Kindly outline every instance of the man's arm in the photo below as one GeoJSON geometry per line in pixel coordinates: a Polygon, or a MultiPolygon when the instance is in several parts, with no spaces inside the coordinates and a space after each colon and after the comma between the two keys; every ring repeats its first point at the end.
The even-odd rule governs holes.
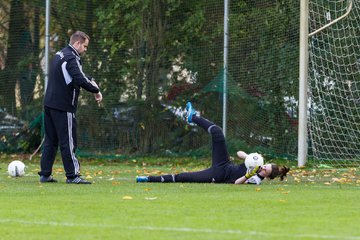
{"type": "MultiPolygon", "coordinates": [[[[102,100],[102,95],[100,91],[97,93],[95,93],[95,99],[99,104],[102,100]]],[[[99,88],[95,81],[93,80],[92,79],[93,84],[94,84],[99,88]]]]}
{"type": "Polygon", "coordinates": [[[72,78],[75,84],[81,87],[90,92],[95,93],[99,93],[100,91],[99,87],[98,86],[95,82],[91,80],[82,72],[80,64],[75,58],[69,60],[66,67],[69,74],[72,78]]]}

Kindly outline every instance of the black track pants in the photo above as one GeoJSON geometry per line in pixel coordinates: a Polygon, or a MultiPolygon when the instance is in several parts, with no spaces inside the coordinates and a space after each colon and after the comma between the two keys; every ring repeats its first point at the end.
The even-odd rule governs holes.
{"type": "Polygon", "coordinates": [[[44,116],[45,138],[42,154],[41,161],[41,170],[38,175],[47,176],[51,175],[53,165],[57,151],[59,146],[66,175],[69,179],[79,175],[80,171],[80,164],[75,155],[76,145],[77,147],[76,126],[76,119],[74,114],[69,112],[60,111],[52,108],[44,107],[44,116]]]}

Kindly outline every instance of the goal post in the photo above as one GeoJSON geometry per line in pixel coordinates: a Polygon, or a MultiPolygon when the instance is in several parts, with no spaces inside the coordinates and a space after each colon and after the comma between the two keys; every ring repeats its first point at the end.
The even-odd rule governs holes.
{"type": "Polygon", "coordinates": [[[298,165],[302,166],[306,164],[308,148],[315,159],[320,162],[343,165],[353,165],[360,161],[360,127],[359,123],[360,107],[360,41],[359,37],[360,9],[359,3],[351,0],[345,1],[325,1],[321,2],[310,0],[301,1],[300,42],[299,91],[299,119],[298,152],[298,165]],[[307,142],[311,144],[309,149],[307,142]]]}
{"type": "Polygon", "coordinates": [[[307,160],[308,147],[307,140],[307,103],[308,98],[307,93],[308,59],[308,22],[309,10],[308,8],[309,0],[300,1],[300,31],[299,64],[299,114],[298,137],[298,166],[300,167],[305,165],[307,160]]]}

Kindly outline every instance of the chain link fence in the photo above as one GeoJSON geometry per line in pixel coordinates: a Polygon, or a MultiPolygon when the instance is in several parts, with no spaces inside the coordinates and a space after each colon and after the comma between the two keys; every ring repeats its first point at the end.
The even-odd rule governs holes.
{"type": "MultiPolygon", "coordinates": [[[[52,0],[51,4],[50,29],[50,58],[59,50],[68,44],[70,35],[77,30],[85,31],[91,38],[88,51],[83,58],[84,72],[94,77],[99,84],[104,98],[102,105],[96,105],[92,94],[82,91],[77,114],[79,154],[117,156],[144,154],[206,156],[210,154],[209,147],[210,139],[206,132],[196,127],[188,126],[164,106],[184,107],[187,101],[191,101],[204,117],[222,126],[223,86],[223,48],[224,2],[214,0],[198,1],[163,0],[133,1],[124,0],[102,1],[64,1],[52,0]]],[[[231,1],[229,8],[229,52],[227,77],[228,81],[227,139],[230,150],[260,151],[267,155],[294,158],[297,153],[297,114],[298,74],[299,4],[295,1],[283,1],[263,0],[253,1],[231,1]]],[[[15,152],[32,152],[40,145],[42,138],[42,104],[44,92],[45,1],[29,1],[3,0],[0,7],[0,151],[15,152]]]]}

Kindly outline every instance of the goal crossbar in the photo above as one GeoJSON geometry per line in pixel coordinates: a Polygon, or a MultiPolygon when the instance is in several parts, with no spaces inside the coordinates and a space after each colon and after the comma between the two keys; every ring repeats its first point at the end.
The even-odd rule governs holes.
{"type": "Polygon", "coordinates": [[[308,35],[310,37],[327,28],[344,18],[349,15],[352,9],[353,4],[353,0],[349,0],[348,5],[348,6],[347,10],[345,14],[332,21],[318,29],[312,32],[308,35]]]}

